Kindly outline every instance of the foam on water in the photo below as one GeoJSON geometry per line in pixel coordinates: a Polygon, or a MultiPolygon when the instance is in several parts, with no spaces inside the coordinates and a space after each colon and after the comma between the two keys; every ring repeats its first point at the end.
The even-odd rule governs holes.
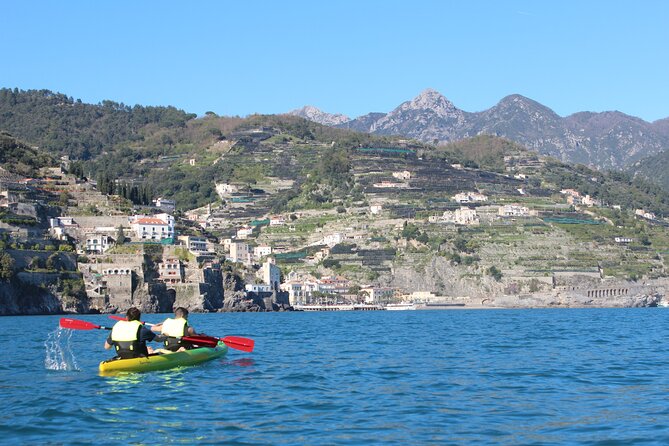
{"type": "Polygon", "coordinates": [[[66,370],[64,371],[80,370],[77,364],[71,345],[72,330],[58,328],[49,334],[45,342],[45,368],[49,370],[66,370]]]}

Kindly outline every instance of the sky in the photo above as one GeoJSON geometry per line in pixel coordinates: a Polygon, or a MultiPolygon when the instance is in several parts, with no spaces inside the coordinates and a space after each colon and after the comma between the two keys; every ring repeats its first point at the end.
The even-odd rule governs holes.
{"type": "Polygon", "coordinates": [[[507,95],[520,94],[539,102],[563,116],[576,112],[617,110],[650,121],[669,117],[669,0],[618,1],[614,0],[460,0],[357,0],[261,1],[257,0],[145,1],[23,1],[0,0],[0,88],[49,89],[92,104],[107,99],[131,105],[170,105],[201,115],[210,110],[220,115],[237,115],[282,113],[307,105],[353,117],[372,112],[388,112],[428,88],[437,90],[462,110],[473,112],[489,109],[507,95]]]}

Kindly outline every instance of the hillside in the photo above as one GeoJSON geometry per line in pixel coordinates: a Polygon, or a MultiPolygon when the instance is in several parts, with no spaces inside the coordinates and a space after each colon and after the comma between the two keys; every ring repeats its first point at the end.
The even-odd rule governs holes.
{"type": "MultiPolygon", "coordinates": [[[[181,142],[165,149],[165,155],[151,157],[132,141],[85,162],[82,168],[129,181],[126,185],[141,184],[177,200],[180,232],[203,235],[219,245],[247,224],[252,230],[244,241],[249,247],[269,247],[285,277],[336,277],[354,290],[366,285],[391,287],[405,293],[427,291],[451,300],[466,297],[471,305],[532,306],[634,305],[660,288],[667,277],[665,255],[669,250],[665,216],[669,214],[669,201],[657,186],[619,173],[604,173],[542,157],[509,140],[485,135],[437,147],[396,137],[382,137],[327,127],[293,116],[254,116],[243,119],[210,116],[189,120],[177,135],[181,142]],[[613,289],[626,291],[618,297],[631,300],[601,301],[590,297],[609,296],[613,289]],[[644,217],[636,215],[635,209],[644,209],[644,217]],[[206,206],[190,211],[198,202],[206,206]]],[[[60,202],[63,215],[74,215],[77,222],[94,215],[121,218],[136,211],[151,212],[150,208],[100,196],[94,200],[93,184],[65,177],[52,186],[38,186],[35,193],[47,187],[59,192],[59,197],[34,198],[33,202],[60,202]]],[[[22,225],[34,224],[34,218],[5,214],[14,232],[23,230],[22,225]]],[[[242,271],[253,280],[254,265],[239,265],[242,271]]],[[[110,192],[121,193],[121,183],[107,182],[118,189],[110,192]]],[[[36,226],[31,237],[40,238],[36,226]]]]}
{"type": "Polygon", "coordinates": [[[37,174],[38,169],[45,167],[54,165],[55,161],[53,157],[46,152],[30,146],[14,137],[8,133],[0,131],[0,163],[7,172],[27,177],[31,177],[37,174]]]}

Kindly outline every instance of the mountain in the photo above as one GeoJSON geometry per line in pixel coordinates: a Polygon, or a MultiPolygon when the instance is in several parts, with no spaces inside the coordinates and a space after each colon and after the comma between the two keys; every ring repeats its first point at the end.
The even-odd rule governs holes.
{"type": "Polygon", "coordinates": [[[623,169],[646,157],[656,155],[669,147],[669,118],[650,123],[638,118],[616,111],[598,113],[582,112],[565,117],[561,117],[549,108],[535,101],[517,94],[505,97],[497,105],[481,112],[470,113],[459,109],[445,97],[435,90],[427,89],[412,100],[405,102],[387,114],[371,113],[334,126],[381,135],[400,135],[430,143],[446,143],[482,134],[488,134],[507,138],[541,154],[552,156],[565,162],[581,163],[602,169],[623,169]]]}
{"type": "Polygon", "coordinates": [[[323,125],[336,126],[344,123],[350,121],[350,118],[341,114],[331,114],[323,112],[315,107],[307,105],[299,109],[289,112],[289,114],[301,117],[323,125]]]}

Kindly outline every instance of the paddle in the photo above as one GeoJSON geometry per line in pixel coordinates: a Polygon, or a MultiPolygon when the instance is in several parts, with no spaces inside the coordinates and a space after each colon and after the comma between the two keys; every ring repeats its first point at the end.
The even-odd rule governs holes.
{"type": "MultiPolygon", "coordinates": [[[[192,336],[186,336],[181,339],[183,340],[197,344],[204,345],[207,343],[215,345],[220,341],[230,348],[240,350],[246,352],[252,352],[254,348],[254,339],[234,336],[227,336],[224,338],[220,338],[202,335],[194,335],[192,336]]],[[[125,318],[113,315],[109,315],[109,318],[117,320],[124,320],[125,318]]],[[[144,322],[142,322],[147,325],[150,326],[157,325],[144,322]]]]}
{"type": "MultiPolygon", "coordinates": [[[[68,318],[60,318],[60,327],[63,328],[77,330],[89,330],[98,329],[111,330],[111,327],[101,326],[90,322],[68,318]]],[[[208,340],[208,337],[199,338],[184,337],[182,339],[195,344],[210,347],[216,347],[218,344],[218,340],[214,338],[208,340]]],[[[121,318],[118,320],[125,320],[125,318],[121,318]]]]}

